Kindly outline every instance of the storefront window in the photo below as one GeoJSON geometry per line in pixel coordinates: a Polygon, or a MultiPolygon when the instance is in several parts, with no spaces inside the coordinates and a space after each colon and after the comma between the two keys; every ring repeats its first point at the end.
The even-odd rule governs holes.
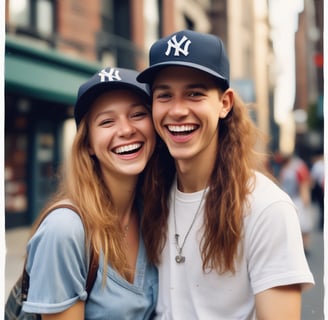
{"type": "Polygon", "coordinates": [[[5,162],[5,211],[13,213],[21,213],[27,211],[27,192],[26,179],[27,157],[27,136],[23,133],[12,133],[6,135],[5,162]]]}

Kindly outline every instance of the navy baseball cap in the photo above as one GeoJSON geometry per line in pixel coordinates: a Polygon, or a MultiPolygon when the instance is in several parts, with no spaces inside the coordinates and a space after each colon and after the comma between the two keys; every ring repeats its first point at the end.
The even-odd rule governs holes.
{"type": "Polygon", "coordinates": [[[197,32],[190,30],[182,30],[160,39],[151,46],[149,54],[149,67],[142,72],[137,78],[139,82],[151,84],[153,82],[156,75],[162,68],[169,66],[182,66],[191,67],[205,72],[219,79],[222,89],[226,89],[230,86],[229,65],[229,61],[222,40],[216,36],[197,32]]]}
{"type": "Polygon", "coordinates": [[[102,94],[113,89],[131,89],[145,98],[146,102],[150,104],[150,93],[147,85],[141,83],[136,80],[139,73],[134,70],[122,68],[115,68],[107,67],[94,74],[91,78],[80,86],[78,90],[77,99],[75,104],[74,113],[76,124],[78,126],[82,118],[89,110],[93,102],[102,94]]]}

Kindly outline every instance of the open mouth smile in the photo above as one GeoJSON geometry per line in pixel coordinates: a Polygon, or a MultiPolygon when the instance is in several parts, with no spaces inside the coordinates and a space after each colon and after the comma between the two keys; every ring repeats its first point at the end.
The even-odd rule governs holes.
{"type": "Polygon", "coordinates": [[[193,132],[198,129],[199,126],[197,125],[168,125],[167,128],[169,132],[173,135],[187,135],[193,132]]]}
{"type": "Polygon", "coordinates": [[[123,155],[132,154],[138,152],[141,148],[143,144],[141,143],[133,143],[133,144],[122,146],[115,148],[112,151],[116,154],[123,155]]]}

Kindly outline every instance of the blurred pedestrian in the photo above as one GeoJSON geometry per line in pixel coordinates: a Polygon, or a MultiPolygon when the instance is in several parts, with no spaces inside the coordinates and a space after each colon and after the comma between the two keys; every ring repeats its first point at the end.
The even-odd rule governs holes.
{"type": "Polygon", "coordinates": [[[303,160],[297,155],[290,154],[288,155],[284,155],[281,169],[279,175],[279,181],[282,188],[292,199],[296,206],[300,222],[303,240],[304,252],[309,253],[310,235],[314,225],[314,220],[311,202],[311,181],[310,172],[308,167],[304,160],[303,160]]]}
{"type": "Polygon", "coordinates": [[[141,175],[154,150],[156,137],[151,117],[149,93],[146,86],[136,81],[137,71],[119,68],[104,68],[80,86],[75,107],[75,116],[77,131],[72,148],[68,168],[62,176],[63,180],[57,195],[52,200],[50,205],[70,202],[76,208],[80,216],[71,209],[59,208],[47,215],[28,242],[26,270],[30,278],[30,283],[27,300],[23,305],[23,310],[28,313],[42,314],[42,320],[53,319],[148,319],[154,310],[157,296],[157,269],[149,263],[139,229],[142,196],[140,191],[141,175]],[[85,289],[87,277],[90,247],[99,254],[99,266],[96,279],[89,298],[85,289]]]}
{"type": "Polygon", "coordinates": [[[320,230],[323,230],[324,222],[324,186],[325,182],[324,157],[322,153],[318,153],[320,154],[316,154],[313,158],[313,162],[310,173],[311,173],[312,183],[312,195],[313,201],[317,203],[318,204],[319,212],[319,226],[320,230]]]}
{"type": "Polygon", "coordinates": [[[288,195],[263,174],[266,161],[255,149],[259,132],[252,122],[246,106],[229,86],[229,62],[222,42],[218,37],[189,30],[183,30],[156,41],[150,49],[150,66],[139,75],[138,80],[150,84],[153,100],[152,109],[155,128],[164,142],[157,156],[158,164],[146,185],[149,195],[145,204],[143,223],[144,238],[151,260],[159,265],[159,296],[156,310],[158,319],[223,319],[300,319],[302,287],[313,285],[313,277],[310,271],[303,251],[301,233],[295,208],[288,195]]]}

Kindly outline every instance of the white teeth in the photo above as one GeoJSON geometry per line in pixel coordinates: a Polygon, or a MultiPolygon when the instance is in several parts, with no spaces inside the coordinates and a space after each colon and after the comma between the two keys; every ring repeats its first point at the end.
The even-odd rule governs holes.
{"type": "Polygon", "coordinates": [[[179,125],[181,126],[173,125],[169,125],[168,128],[170,131],[175,132],[182,132],[195,130],[197,127],[198,126],[192,125],[179,125]]]}
{"type": "Polygon", "coordinates": [[[135,143],[133,144],[127,145],[119,147],[115,149],[114,150],[115,153],[119,154],[132,151],[133,150],[135,150],[141,147],[142,144],[140,143],[135,143]]]}

